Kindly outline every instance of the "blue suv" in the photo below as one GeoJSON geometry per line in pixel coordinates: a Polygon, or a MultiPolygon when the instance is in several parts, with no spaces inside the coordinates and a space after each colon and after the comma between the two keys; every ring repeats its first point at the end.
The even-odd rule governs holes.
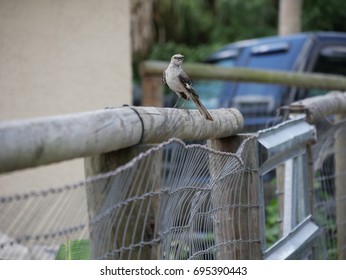
{"type": "MultiPolygon", "coordinates": [[[[346,76],[346,33],[328,32],[316,32],[312,33],[301,33],[288,36],[280,36],[264,38],[242,41],[227,45],[209,57],[205,62],[224,67],[244,67],[271,70],[326,73],[346,76]]],[[[206,81],[196,80],[193,85],[208,109],[235,107],[241,111],[245,118],[245,131],[254,131],[271,125],[275,122],[278,108],[304,98],[325,93],[327,91],[310,89],[309,90],[270,84],[265,84],[245,82],[215,81],[206,81]]]]}

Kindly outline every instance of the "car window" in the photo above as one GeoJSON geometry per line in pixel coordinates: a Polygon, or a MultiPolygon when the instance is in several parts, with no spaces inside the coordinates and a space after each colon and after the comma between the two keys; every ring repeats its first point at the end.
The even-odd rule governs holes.
{"type": "MultiPolygon", "coordinates": [[[[220,80],[196,80],[193,84],[194,89],[199,95],[202,102],[207,109],[215,109],[219,107],[220,99],[224,88],[225,82],[220,80]]],[[[235,63],[235,58],[229,58],[220,60],[212,64],[221,67],[234,67],[235,63]]],[[[192,102],[188,102],[185,107],[186,109],[196,108],[192,102]]]]}
{"type": "MultiPolygon", "coordinates": [[[[280,97],[278,93],[282,94],[286,90],[280,85],[247,82],[245,83],[239,83],[236,90],[237,94],[232,101],[231,106],[238,108],[243,114],[269,114],[275,111],[279,105],[280,97]]],[[[280,51],[282,52],[271,53],[267,53],[260,55],[252,55],[246,67],[257,69],[276,70],[284,70],[291,69],[295,61],[287,51],[280,51]]]]}
{"type": "MultiPolygon", "coordinates": [[[[313,68],[312,72],[329,74],[340,75],[346,76],[346,46],[328,46],[321,49],[318,56],[316,63],[313,68]]],[[[329,90],[308,89],[307,93],[307,97],[310,97],[327,93],[329,90]]]]}

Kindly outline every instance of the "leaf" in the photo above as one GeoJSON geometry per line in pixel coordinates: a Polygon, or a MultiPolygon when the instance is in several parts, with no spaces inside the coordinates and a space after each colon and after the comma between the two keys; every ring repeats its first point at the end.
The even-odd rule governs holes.
{"type": "Polygon", "coordinates": [[[58,260],[86,260],[90,259],[90,244],[89,240],[72,240],[67,239],[66,244],[62,244],[59,249],[55,259],[58,260]]]}

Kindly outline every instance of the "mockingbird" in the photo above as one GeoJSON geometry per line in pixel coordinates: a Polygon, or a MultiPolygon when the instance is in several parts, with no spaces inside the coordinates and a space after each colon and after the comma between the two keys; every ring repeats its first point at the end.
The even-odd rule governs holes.
{"type": "Polygon", "coordinates": [[[178,104],[180,99],[183,98],[184,102],[180,108],[183,108],[187,101],[192,100],[198,109],[201,114],[207,119],[212,121],[213,120],[210,114],[200,101],[199,97],[193,88],[191,80],[184,71],[181,66],[184,60],[184,56],[180,54],[176,54],[172,56],[171,61],[167,69],[163,71],[163,83],[167,84],[169,88],[177,94],[179,98],[174,106],[175,108],[178,104]]]}

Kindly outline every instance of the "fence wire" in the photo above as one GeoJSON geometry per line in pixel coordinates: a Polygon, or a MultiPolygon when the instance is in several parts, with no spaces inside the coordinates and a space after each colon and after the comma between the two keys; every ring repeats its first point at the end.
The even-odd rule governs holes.
{"type": "Polygon", "coordinates": [[[320,227],[320,237],[316,243],[316,258],[323,259],[346,259],[346,251],[345,242],[346,236],[346,221],[345,217],[346,209],[346,193],[345,189],[346,173],[345,167],[346,151],[345,147],[346,135],[346,120],[335,120],[335,116],[326,117],[322,116],[316,125],[318,137],[318,141],[313,147],[314,182],[313,187],[313,214],[314,220],[320,227]]]}
{"type": "Polygon", "coordinates": [[[247,168],[244,162],[244,151],[241,147],[238,154],[217,152],[200,145],[186,145],[179,140],[175,139],[158,145],[141,154],[127,164],[110,172],[91,177],[78,183],[50,189],[44,191],[23,193],[0,198],[0,259],[44,259],[67,258],[118,259],[179,259],[258,258],[254,251],[259,248],[260,240],[254,232],[258,232],[251,223],[253,212],[262,207],[250,187],[250,178],[257,171],[247,168]],[[102,201],[92,195],[100,191],[107,193],[102,201]]]}
{"type": "Polygon", "coordinates": [[[86,209],[85,198],[84,182],[72,185],[68,185],[58,188],[53,188],[42,191],[32,191],[27,193],[15,194],[4,197],[0,197],[0,259],[54,259],[61,245],[70,240],[77,240],[86,239],[88,235],[87,213],[86,209]]]}

